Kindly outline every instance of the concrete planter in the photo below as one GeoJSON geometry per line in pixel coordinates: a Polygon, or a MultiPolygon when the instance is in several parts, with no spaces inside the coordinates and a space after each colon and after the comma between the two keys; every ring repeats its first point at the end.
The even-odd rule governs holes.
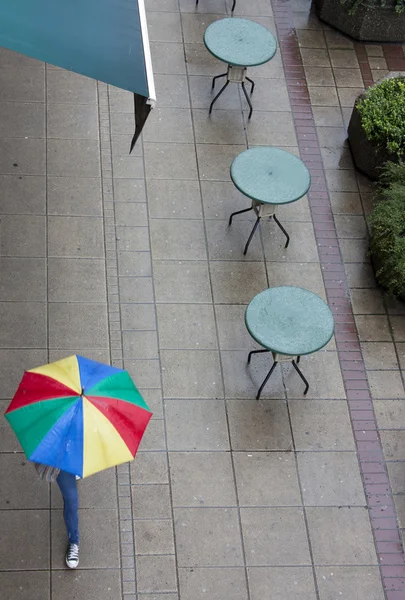
{"type": "MultiPolygon", "coordinates": [[[[356,100],[348,127],[348,138],[354,162],[357,168],[373,180],[379,179],[379,172],[381,167],[385,162],[389,161],[397,163],[399,159],[398,155],[390,153],[385,146],[381,146],[375,142],[367,139],[361,123],[361,118],[356,106],[359,100],[363,98],[365,94],[361,94],[356,100]]],[[[373,85],[373,87],[388,79],[404,77],[403,73],[399,72],[391,72],[373,85]]]]}
{"type": "MultiPolygon", "coordinates": [[[[379,281],[377,274],[382,265],[382,263],[377,256],[373,255],[370,256],[371,260],[371,265],[373,270],[374,276],[377,282],[384,291],[386,293],[388,293],[387,290],[379,281]]],[[[405,303],[405,294],[400,294],[394,296],[396,299],[402,303],[405,303]]],[[[393,297],[393,295],[390,296],[393,297]]]]}
{"type": "MultiPolygon", "coordinates": [[[[348,129],[348,138],[354,162],[357,168],[373,180],[379,179],[379,170],[382,165],[389,160],[397,163],[398,157],[389,153],[386,149],[381,147],[373,141],[368,141],[362,126],[360,115],[355,105],[352,113],[348,129]]],[[[360,100],[363,96],[362,94],[359,98],[360,100]]]]}
{"type": "Polygon", "coordinates": [[[370,4],[365,0],[358,6],[353,15],[349,14],[349,9],[347,5],[341,4],[340,0],[314,0],[319,18],[344,33],[359,41],[380,42],[405,42],[405,13],[399,14],[395,11],[395,0],[386,0],[385,6],[370,4]]]}

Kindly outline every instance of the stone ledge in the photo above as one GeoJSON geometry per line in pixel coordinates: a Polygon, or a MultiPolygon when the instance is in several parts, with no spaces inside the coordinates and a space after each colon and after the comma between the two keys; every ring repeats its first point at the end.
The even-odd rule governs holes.
{"type": "Polygon", "coordinates": [[[384,6],[369,5],[365,2],[359,5],[354,14],[349,14],[347,6],[341,4],[340,0],[314,0],[319,18],[335,28],[357,40],[368,42],[378,42],[401,43],[405,42],[405,12],[401,14],[396,13],[394,9],[395,4],[395,0],[387,0],[386,5],[384,6]]]}

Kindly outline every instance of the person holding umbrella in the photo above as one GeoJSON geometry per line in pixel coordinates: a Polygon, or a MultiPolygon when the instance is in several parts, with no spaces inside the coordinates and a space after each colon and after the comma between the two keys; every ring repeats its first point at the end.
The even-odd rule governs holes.
{"type": "Polygon", "coordinates": [[[64,504],[63,514],[68,538],[68,546],[65,557],[65,561],[67,566],[72,569],[77,568],[79,561],[79,519],[78,512],[79,502],[76,475],[61,470],[56,480],[61,492],[64,504]]]}
{"type": "Polygon", "coordinates": [[[79,529],[77,480],[113,466],[133,460],[145,430],[152,414],[129,375],[126,371],[75,355],[50,364],[26,371],[15,395],[6,411],[5,416],[18,438],[28,459],[34,462],[41,479],[50,482],[55,480],[60,489],[64,503],[64,520],[68,537],[68,545],[65,557],[66,566],[74,570],[79,565],[79,529]]]}
{"type": "Polygon", "coordinates": [[[34,463],[37,472],[40,478],[48,482],[56,482],[60,489],[64,504],[63,513],[64,521],[68,538],[68,545],[65,557],[65,561],[68,568],[74,569],[78,567],[79,563],[79,513],[78,515],[79,501],[77,483],[78,476],[56,468],[39,463],[34,463]]]}

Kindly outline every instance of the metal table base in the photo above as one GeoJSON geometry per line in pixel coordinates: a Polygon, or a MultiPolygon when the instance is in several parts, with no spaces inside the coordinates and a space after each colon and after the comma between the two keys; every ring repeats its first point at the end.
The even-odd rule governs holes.
{"type": "Polygon", "coordinates": [[[246,209],[234,212],[230,216],[228,225],[230,226],[232,224],[232,220],[234,216],[240,214],[253,210],[256,214],[257,218],[246,244],[244,249],[243,254],[246,255],[250,244],[256,230],[262,218],[273,218],[276,223],[286,237],[286,242],[284,247],[287,248],[289,244],[290,239],[289,235],[275,215],[275,205],[268,204],[264,204],[257,201],[252,201],[252,206],[246,209]]]}
{"type": "Polygon", "coordinates": [[[223,77],[227,78],[226,82],[211,102],[209,110],[209,114],[211,114],[214,105],[216,101],[221,95],[230,83],[240,83],[248,104],[249,106],[249,114],[248,118],[250,119],[252,115],[253,109],[248,93],[245,86],[245,81],[248,81],[251,85],[251,89],[250,94],[252,95],[254,90],[255,84],[253,80],[249,78],[246,74],[247,68],[228,65],[228,71],[214,77],[212,82],[212,86],[211,90],[213,91],[215,87],[216,80],[223,77]]]}
{"type": "Polygon", "coordinates": [[[264,387],[270,378],[275,368],[279,362],[291,362],[294,368],[302,380],[305,384],[304,396],[306,395],[309,388],[309,384],[302,372],[297,365],[300,361],[300,355],[292,359],[291,356],[278,354],[267,349],[261,349],[249,352],[248,359],[248,364],[250,364],[251,356],[257,353],[264,353],[271,352],[273,357],[273,364],[271,368],[260,387],[256,396],[256,399],[259,400],[264,387]]]}

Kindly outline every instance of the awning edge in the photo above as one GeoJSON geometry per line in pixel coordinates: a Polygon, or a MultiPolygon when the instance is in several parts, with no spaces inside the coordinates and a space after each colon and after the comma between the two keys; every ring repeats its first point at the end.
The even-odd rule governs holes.
{"type": "Polygon", "coordinates": [[[138,0],[138,5],[144,52],[145,64],[148,87],[149,94],[148,103],[154,109],[156,102],[156,94],[153,73],[149,39],[147,23],[145,4],[144,0],[138,0]]]}

